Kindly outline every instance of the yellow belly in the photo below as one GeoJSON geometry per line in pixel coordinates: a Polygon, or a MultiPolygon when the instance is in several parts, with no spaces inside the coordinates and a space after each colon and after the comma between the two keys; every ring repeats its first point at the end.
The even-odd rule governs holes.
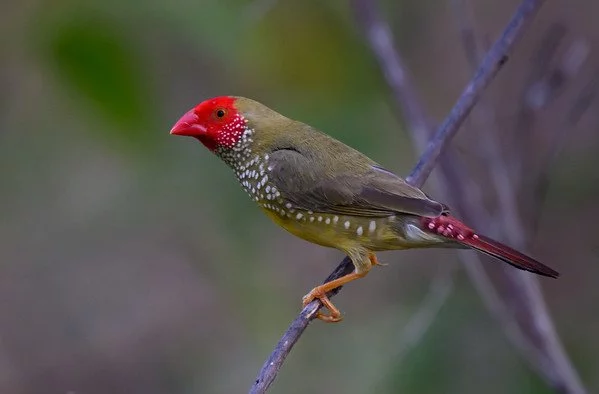
{"type": "Polygon", "coordinates": [[[397,218],[393,216],[378,218],[373,218],[327,214],[305,211],[294,210],[283,215],[268,209],[263,208],[264,212],[276,223],[291,233],[305,240],[324,246],[331,247],[346,251],[358,248],[364,248],[371,251],[379,251],[410,248],[405,240],[394,231],[392,225],[397,218]]]}

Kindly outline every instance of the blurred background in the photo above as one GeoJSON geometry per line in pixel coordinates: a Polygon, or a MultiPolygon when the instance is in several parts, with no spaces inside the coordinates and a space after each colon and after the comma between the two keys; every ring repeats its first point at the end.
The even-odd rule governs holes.
{"type": "MultiPolygon", "coordinates": [[[[266,356],[299,310],[301,296],[326,277],[343,257],[340,253],[298,240],[269,222],[240,189],[230,171],[198,143],[167,134],[180,115],[207,97],[228,94],[248,96],[312,125],[363,151],[399,174],[408,174],[418,157],[348,1],[292,0],[57,1],[7,0],[0,5],[0,251],[0,393],[246,393],[266,356]]],[[[590,392],[599,392],[599,286],[599,234],[594,221],[599,219],[599,103],[595,98],[599,65],[599,3],[594,0],[548,1],[483,99],[496,115],[494,128],[506,156],[524,153],[527,160],[518,170],[523,216],[542,205],[528,251],[562,273],[560,280],[540,280],[547,302],[567,351],[590,392]],[[541,193],[531,193],[527,173],[545,172],[549,181],[541,193]],[[548,168],[546,159],[554,135],[561,135],[561,152],[548,168]]],[[[406,251],[379,255],[388,266],[347,287],[335,302],[346,316],[342,325],[313,324],[302,337],[281,372],[271,392],[412,393],[549,393],[545,384],[515,352],[496,321],[489,314],[452,251],[406,251]],[[428,332],[410,326],[429,292],[429,284],[443,266],[455,271],[445,283],[428,332]]],[[[397,45],[408,64],[420,96],[433,122],[442,120],[472,74],[461,43],[459,25],[451,1],[388,1],[381,2],[397,45]]],[[[484,44],[494,42],[519,2],[514,0],[473,0],[476,27],[484,44]]],[[[477,159],[476,139],[484,138],[486,130],[469,122],[454,143],[456,156],[466,164],[477,159]]]]}

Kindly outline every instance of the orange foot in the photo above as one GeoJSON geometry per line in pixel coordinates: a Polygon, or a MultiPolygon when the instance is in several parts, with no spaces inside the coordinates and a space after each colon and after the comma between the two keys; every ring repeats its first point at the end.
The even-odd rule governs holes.
{"type": "Polygon", "coordinates": [[[323,307],[329,310],[329,314],[326,314],[319,311],[317,313],[316,318],[326,322],[332,323],[341,321],[343,318],[340,312],[330,300],[326,295],[327,294],[320,291],[320,286],[315,288],[303,297],[302,300],[303,307],[307,306],[310,303],[314,300],[317,299],[322,303],[323,307]]]}
{"type": "Polygon", "coordinates": [[[326,294],[328,292],[354,280],[364,277],[369,271],[358,273],[354,272],[316,287],[303,297],[302,302],[304,307],[317,298],[321,302],[323,306],[329,310],[329,314],[324,314],[320,312],[315,317],[326,322],[338,322],[342,320],[342,316],[340,312],[332,303],[326,294]]]}
{"type": "Polygon", "coordinates": [[[388,266],[388,264],[380,263],[374,253],[370,253],[372,254],[369,254],[369,259],[373,267],[374,266],[379,266],[383,267],[384,266],[388,266]]]}

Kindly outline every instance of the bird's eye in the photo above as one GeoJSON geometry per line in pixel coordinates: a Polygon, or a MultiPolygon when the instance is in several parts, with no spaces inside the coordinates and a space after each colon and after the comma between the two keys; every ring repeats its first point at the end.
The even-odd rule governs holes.
{"type": "Polygon", "coordinates": [[[215,116],[218,118],[222,118],[226,115],[226,111],[225,110],[221,108],[222,109],[217,109],[215,112],[215,116]]]}

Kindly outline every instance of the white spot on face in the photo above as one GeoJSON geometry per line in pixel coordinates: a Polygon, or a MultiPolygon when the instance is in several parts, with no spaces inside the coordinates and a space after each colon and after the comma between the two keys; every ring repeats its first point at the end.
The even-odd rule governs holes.
{"type": "Polygon", "coordinates": [[[350,225],[350,222],[349,221],[345,221],[344,224],[345,229],[349,229],[350,225]]]}
{"type": "Polygon", "coordinates": [[[363,230],[362,226],[360,226],[358,227],[356,232],[358,236],[361,236],[363,234],[363,230]]]}
{"type": "Polygon", "coordinates": [[[303,215],[300,213],[299,212],[296,216],[297,221],[298,220],[302,219],[303,215]]]}
{"type": "Polygon", "coordinates": [[[330,224],[331,220],[330,218],[326,218],[325,222],[326,224],[330,224]]]}
{"type": "Polygon", "coordinates": [[[374,232],[376,229],[376,222],[375,220],[371,220],[369,224],[369,230],[370,232],[374,232]]]}

